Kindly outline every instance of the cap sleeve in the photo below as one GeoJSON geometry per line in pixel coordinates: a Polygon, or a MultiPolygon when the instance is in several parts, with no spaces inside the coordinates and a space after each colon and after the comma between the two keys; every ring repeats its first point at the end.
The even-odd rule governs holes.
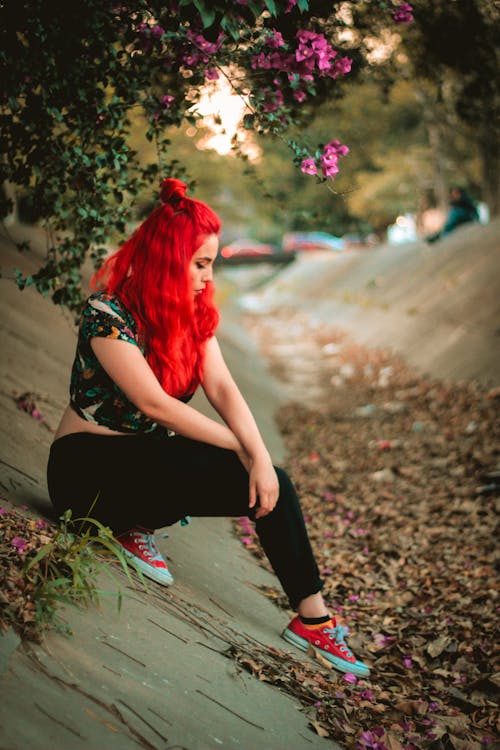
{"type": "Polygon", "coordinates": [[[130,316],[116,297],[101,294],[90,297],[83,312],[81,324],[81,332],[85,340],[89,341],[94,337],[109,338],[123,340],[138,346],[137,335],[130,316]]]}

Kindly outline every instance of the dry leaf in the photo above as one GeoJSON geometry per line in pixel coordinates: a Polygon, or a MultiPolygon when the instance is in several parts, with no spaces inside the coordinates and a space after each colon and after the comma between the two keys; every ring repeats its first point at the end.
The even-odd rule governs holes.
{"type": "Polygon", "coordinates": [[[430,656],[434,658],[440,655],[444,651],[451,641],[451,637],[444,635],[438,638],[430,643],[429,644],[426,649],[430,656]]]}
{"type": "Polygon", "coordinates": [[[315,659],[325,667],[329,669],[333,669],[332,663],[327,660],[322,654],[309,643],[307,651],[307,655],[315,659]]]}
{"type": "Polygon", "coordinates": [[[323,725],[316,721],[312,720],[310,720],[310,724],[314,729],[319,736],[324,737],[324,738],[329,737],[329,731],[323,725]]]}

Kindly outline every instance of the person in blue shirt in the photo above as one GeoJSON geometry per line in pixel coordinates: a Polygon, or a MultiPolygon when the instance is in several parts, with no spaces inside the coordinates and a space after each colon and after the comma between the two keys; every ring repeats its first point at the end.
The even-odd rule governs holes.
{"type": "Polygon", "coordinates": [[[459,226],[466,223],[479,221],[479,213],[474,203],[466,190],[460,187],[453,187],[450,192],[450,200],[449,211],[443,229],[439,232],[426,238],[428,242],[433,242],[451,233],[459,226]]]}

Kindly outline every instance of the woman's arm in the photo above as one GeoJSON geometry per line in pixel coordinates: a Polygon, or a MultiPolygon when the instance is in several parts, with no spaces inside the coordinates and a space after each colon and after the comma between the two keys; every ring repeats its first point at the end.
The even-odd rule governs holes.
{"type": "Polygon", "coordinates": [[[177,399],[168,395],[163,389],[139,348],[128,342],[117,339],[94,337],[91,340],[92,349],[106,372],[136,407],[154,421],[186,437],[235,451],[242,455],[243,448],[235,434],[226,426],[202,414],[193,408],[177,399]]]}
{"type": "Polygon", "coordinates": [[[259,503],[256,513],[257,518],[265,515],[273,509],[278,497],[279,487],[278,482],[271,459],[250,409],[238,388],[223,358],[218,342],[215,337],[208,342],[205,356],[203,389],[209,401],[226,423],[243,447],[247,457],[243,456],[242,460],[249,471],[250,477],[250,507],[255,506],[258,497],[259,503]]]}
{"type": "Polygon", "coordinates": [[[234,380],[224,360],[217,340],[214,336],[207,344],[204,365],[204,377],[202,386],[208,400],[237,437],[250,458],[255,458],[262,454],[269,455],[250,409],[234,380]]]}

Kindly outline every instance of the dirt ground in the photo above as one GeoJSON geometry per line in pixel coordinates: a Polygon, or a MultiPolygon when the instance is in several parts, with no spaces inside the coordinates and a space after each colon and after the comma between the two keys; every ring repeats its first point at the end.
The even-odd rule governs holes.
{"type": "MultiPolygon", "coordinates": [[[[298,485],[331,605],[350,623],[353,644],[376,668],[372,681],[350,682],[312,658],[284,651],[279,633],[288,616],[273,575],[265,568],[251,532],[245,525],[201,519],[185,529],[176,526],[159,544],[170,558],[177,585],[167,592],[154,585],[150,593],[129,588],[119,617],[113,600],[105,600],[99,610],[67,610],[74,637],[50,634],[42,645],[23,644],[10,632],[0,640],[3,672],[0,741],[5,750],[129,747],[208,749],[219,747],[280,749],[335,746],[397,750],[425,747],[462,750],[492,748],[498,727],[491,701],[495,691],[493,616],[498,588],[493,566],[495,551],[491,529],[497,510],[495,490],[475,493],[498,467],[498,440],[494,416],[498,411],[498,225],[467,228],[440,245],[381,248],[370,255],[303,256],[273,280],[224,303],[221,335],[225,356],[252,407],[277,463],[286,463],[298,485]],[[459,542],[463,528],[469,531],[465,557],[459,542]],[[433,614],[424,609],[439,601],[433,614]],[[400,506],[404,496],[412,512],[400,506]]],[[[52,432],[65,403],[75,340],[72,319],[28,289],[20,294],[6,277],[14,266],[36,267],[36,256],[19,255],[10,243],[2,242],[2,364],[0,369],[1,493],[5,508],[15,507],[36,519],[50,516],[44,473],[52,432]],[[31,399],[37,410],[23,408],[31,399]]],[[[222,286],[238,287],[234,274],[220,280],[222,286]]]]}

